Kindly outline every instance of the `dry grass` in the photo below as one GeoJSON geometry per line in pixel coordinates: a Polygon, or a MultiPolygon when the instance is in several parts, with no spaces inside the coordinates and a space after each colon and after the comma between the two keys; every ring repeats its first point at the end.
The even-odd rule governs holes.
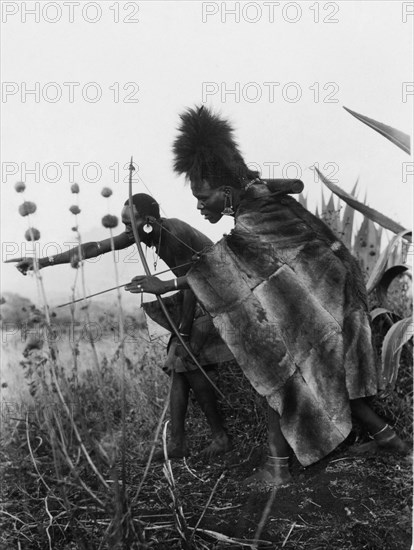
{"type": "MultiPolygon", "coordinates": [[[[209,435],[205,419],[197,406],[191,401],[188,425],[192,451],[190,459],[171,463],[175,486],[175,499],[182,507],[182,515],[188,528],[188,545],[178,533],[170,486],[160,464],[153,464],[144,482],[144,455],[148,453],[162,406],[167,379],[157,366],[160,357],[147,356],[147,366],[134,366],[129,380],[134,386],[128,396],[125,486],[126,494],[120,495],[122,468],[120,448],[121,437],[119,393],[116,383],[118,375],[109,364],[102,370],[103,383],[107,388],[105,407],[111,416],[109,431],[103,420],[104,412],[95,377],[87,370],[80,376],[78,410],[73,412],[83,440],[90,456],[106,483],[105,487],[80,451],[70,423],[59,407],[57,416],[64,429],[69,457],[76,466],[76,472],[71,471],[60,447],[52,444],[51,432],[59,437],[58,423],[47,418],[47,411],[40,411],[27,423],[17,421],[3,448],[2,459],[7,467],[3,486],[2,547],[70,549],[87,548],[153,548],[159,550],[186,548],[199,549],[242,548],[253,539],[268,499],[268,494],[246,490],[240,482],[260,463],[266,436],[265,404],[249,385],[235,363],[225,364],[219,382],[231,405],[220,403],[234,442],[234,451],[207,464],[198,454],[207,442],[209,435]],[[193,530],[202,514],[203,518],[194,535],[193,530]],[[85,419],[75,416],[80,410],[85,419]],[[155,388],[154,378],[161,384],[155,388]]],[[[297,463],[293,464],[294,485],[278,490],[262,532],[260,548],[281,547],[294,550],[367,549],[401,550],[409,548],[411,523],[411,466],[406,461],[385,455],[357,458],[349,453],[349,445],[364,438],[357,430],[348,441],[323,461],[305,470],[297,463]]],[[[390,421],[396,420],[405,433],[411,432],[411,422],[401,409],[412,399],[411,368],[406,357],[400,372],[403,377],[400,392],[405,392],[406,401],[395,395],[393,401],[383,405],[390,421]]]]}

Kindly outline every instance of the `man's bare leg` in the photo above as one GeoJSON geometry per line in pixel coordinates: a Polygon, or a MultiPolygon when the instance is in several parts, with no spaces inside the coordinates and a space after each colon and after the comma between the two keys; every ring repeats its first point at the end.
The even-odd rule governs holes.
{"type": "MultiPolygon", "coordinates": [[[[172,372],[172,383],[170,399],[170,407],[171,435],[167,447],[167,451],[169,459],[182,458],[188,455],[188,448],[185,435],[185,419],[187,410],[190,386],[184,374],[172,372]]],[[[153,461],[163,461],[165,457],[163,449],[155,452],[153,456],[153,461]]]]}
{"type": "Polygon", "coordinates": [[[181,458],[188,455],[188,449],[185,434],[185,420],[188,404],[190,386],[184,374],[172,372],[172,384],[170,400],[171,437],[168,446],[168,452],[169,458],[181,458]]]}
{"type": "Polygon", "coordinates": [[[193,391],[196,399],[205,415],[211,430],[212,436],[212,441],[208,447],[201,452],[208,458],[229,451],[232,447],[230,439],[225,430],[222,418],[218,410],[216,395],[214,389],[206,378],[203,373],[198,371],[191,371],[186,373],[187,380],[193,391]]]}
{"type": "Polygon", "coordinates": [[[268,441],[270,453],[264,466],[257,472],[245,480],[245,484],[250,485],[261,485],[275,487],[282,486],[290,483],[292,479],[289,469],[289,459],[291,450],[281,430],[280,423],[280,415],[268,405],[268,441]]]}
{"type": "Polygon", "coordinates": [[[349,401],[352,413],[370,433],[373,438],[372,444],[360,445],[359,452],[374,450],[378,447],[382,449],[391,451],[402,454],[408,454],[410,450],[409,446],[399,438],[392,428],[371,409],[365,397],[349,401]]]}

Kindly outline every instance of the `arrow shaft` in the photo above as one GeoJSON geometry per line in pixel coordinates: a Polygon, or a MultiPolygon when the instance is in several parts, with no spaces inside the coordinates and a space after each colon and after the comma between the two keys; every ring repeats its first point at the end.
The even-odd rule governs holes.
{"type": "MultiPolygon", "coordinates": [[[[60,308],[63,307],[94,297],[119,288],[125,287],[125,286],[130,283],[127,283],[112,287],[108,289],[97,292],[98,293],[91,294],[85,297],[81,298],[56,306],[56,308],[60,308]]],[[[157,276],[171,271],[171,269],[170,268],[154,274],[154,276],[157,276]]],[[[193,262],[188,262],[181,264],[178,266],[175,267],[177,268],[184,267],[191,264],[193,262]]]]}

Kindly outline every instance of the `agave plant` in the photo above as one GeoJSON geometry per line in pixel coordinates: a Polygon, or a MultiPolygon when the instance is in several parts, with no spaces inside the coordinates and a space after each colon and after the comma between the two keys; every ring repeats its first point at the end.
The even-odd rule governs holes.
{"type": "Polygon", "coordinates": [[[410,154],[410,136],[401,131],[396,129],[393,127],[377,121],[364,115],[362,115],[346,107],[343,108],[356,118],[376,131],[382,135],[404,151],[410,154]]]}
{"type": "MultiPolygon", "coordinates": [[[[373,320],[381,316],[387,316],[390,326],[382,342],[381,361],[381,376],[383,384],[392,390],[395,386],[398,374],[402,349],[413,338],[412,299],[406,292],[406,302],[403,307],[405,318],[395,314],[395,305],[389,299],[389,291],[396,279],[412,281],[411,266],[407,264],[411,239],[411,232],[390,218],[368,206],[365,201],[360,203],[355,196],[356,184],[350,195],[327,178],[315,167],[322,182],[332,193],[327,205],[323,199],[321,217],[342,240],[358,259],[367,278],[367,291],[369,295],[376,294],[378,306],[370,313],[373,320]],[[379,255],[380,246],[383,228],[396,233],[383,252],[379,255]],[[352,244],[352,238],[354,215],[355,210],[363,214],[364,218],[352,244]],[[339,206],[335,208],[334,194],[347,204],[341,219],[339,206]],[[375,226],[374,221],[379,227],[375,226]]],[[[410,137],[399,130],[345,108],[348,112],[406,152],[410,154],[410,137]]],[[[302,197],[299,201],[306,207],[306,199],[302,197]]]]}

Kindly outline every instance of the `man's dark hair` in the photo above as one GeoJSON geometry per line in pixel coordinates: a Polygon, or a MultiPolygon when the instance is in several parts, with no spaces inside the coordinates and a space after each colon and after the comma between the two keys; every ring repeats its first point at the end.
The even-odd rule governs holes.
{"type": "MultiPolygon", "coordinates": [[[[133,204],[138,212],[142,217],[151,216],[156,219],[160,219],[160,214],[159,205],[155,199],[149,195],[143,193],[139,193],[132,196],[132,200],[133,204]]],[[[124,204],[124,206],[129,206],[129,199],[124,204]]]]}

